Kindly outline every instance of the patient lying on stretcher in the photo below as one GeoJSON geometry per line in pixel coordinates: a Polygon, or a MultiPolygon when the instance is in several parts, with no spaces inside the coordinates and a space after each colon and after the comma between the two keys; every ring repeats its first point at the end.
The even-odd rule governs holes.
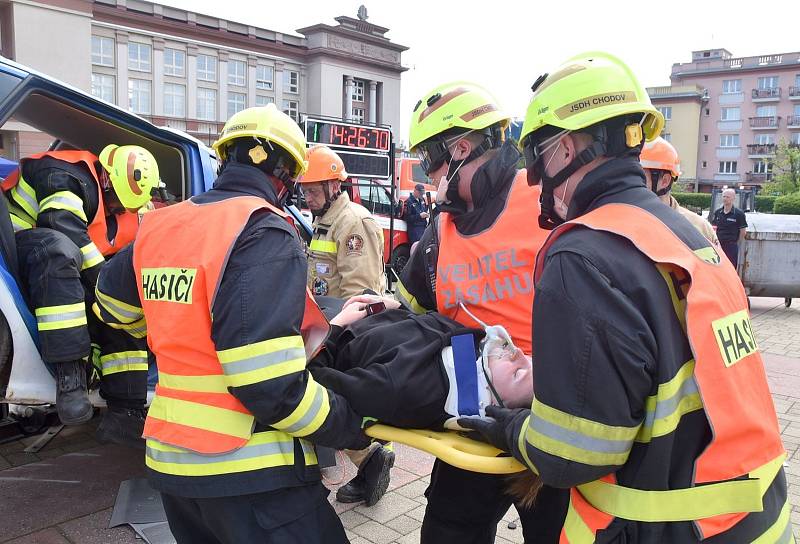
{"type": "MultiPolygon", "coordinates": [[[[489,327],[490,331],[466,327],[437,313],[418,315],[397,307],[366,317],[361,301],[350,302],[331,322],[333,329],[324,349],[309,364],[309,370],[318,382],[344,396],[357,414],[377,419],[381,423],[395,427],[440,430],[444,427],[451,428],[457,417],[483,415],[485,407],[492,404],[513,408],[530,406],[533,394],[532,360],[515,346],[501,328],[489,327]]],[[[538,479],[531,471],[509,477],[508,493],[526,504],[532,503],[540,486],[538,479]]]]}
{"type": "Polygon", "coordinates": [[[309,370],[318,382],[344,396],[356,412],[395,427],[441,430],[445,423],[458,417],[484,414],[485,407],[492,404],[513,408],[530,406],[533,393],[531,358],[515,347],[508,336],[491,334],[489,339],[483,329],[468,328],[437,313],[417,315],[403,309],[389,309],[373,316],[360,315],[353,309],[357,302],[349,305],[331,321],[333,328],[324,350],[309,363],[309,370]]]}

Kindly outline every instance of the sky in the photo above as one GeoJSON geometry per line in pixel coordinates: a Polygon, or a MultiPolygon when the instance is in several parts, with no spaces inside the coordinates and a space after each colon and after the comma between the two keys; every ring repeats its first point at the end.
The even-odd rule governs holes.
{"type": "Polygon", "coordinates": [[[551,71],[570,56],[586,51],[599,50],[615,54],[629,64],[644,86],[668,85],[672,63],[690,62],[692,50],[726,47],[735,57],[800,51],[800,39],[796,25],[800,18],[800,0],[783,0],[749,3],[733,0],[669,0],[626,2],[618,0],[526,1],[424,0],[382,1],[304,0],[297,2],[227,0],[223,2],[203,0],[155,0],[160,3],[287,33],[316,23],[337,24],[333,18],[342,14],[354,17],[362,2],[368,10],[368,21],[391,29],[386,34],[392,41],[411,48],[402,54],[402,64],[410,69],[402,74],[400,134],[405,135],[413,105],[430,89],[449,80],[471,80],[486,87],[514,117],[523,117],[531,95],[530,86],[540,74],[551,71]]]}

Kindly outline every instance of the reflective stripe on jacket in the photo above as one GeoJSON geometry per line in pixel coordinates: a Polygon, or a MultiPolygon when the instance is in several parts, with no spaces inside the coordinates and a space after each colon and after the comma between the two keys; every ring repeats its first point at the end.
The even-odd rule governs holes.
{"type": "Polygon", "coordinates": [[[0,185],[9,198],[12,223],[16,231],[34,227],[39,214],[47,209],[54,208],[69,210],[88,224],[88,233],[94,245],[81,248],[84,259],[84,268],[90,268],[103,260],[102,256],[112,255],[135,239],[139,224],[138,213],[128,212],[116,215],[117,225],[116,233],[113,240],[108,240],[108,229],[101,186],[95,168],[97,157],[88,151],[50,151],[21,159],[18,169],[11,173],[0,185]],[[23,165],[26,161],[39,159],[48,157],[70,163],[83,165],[97,185],[98,195],[98,208],[91,221],[86,217],[83,204],[80,198],[69,192],[51,195],[39,201],[34,189],[21,175],[23,165]]]}

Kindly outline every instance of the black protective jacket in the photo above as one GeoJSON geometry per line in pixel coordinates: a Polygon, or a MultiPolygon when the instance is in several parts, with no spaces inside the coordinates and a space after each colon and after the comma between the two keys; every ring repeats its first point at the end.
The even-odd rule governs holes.
{"type": "Polygon", "coordinates": [[[417,315],[404,309],[385,311],[358,321],[343,329],[335,327],[323,351],[309,364],[309,370],[318,382],[345,397],[359,415],[376,418],[382,423],[403,428],[439,428],[450,416],[443,410],[449,389],[449,382],[441,361],[441,350],[450,344],[450,336],[473,332],[476,351],[484,333],[480,330],[468,328],[437,313],[417,315]]]}

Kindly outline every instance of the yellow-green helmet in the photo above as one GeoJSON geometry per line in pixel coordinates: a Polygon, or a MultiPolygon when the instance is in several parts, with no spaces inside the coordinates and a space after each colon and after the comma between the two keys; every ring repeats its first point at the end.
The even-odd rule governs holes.
{"type": "Polygon", "coordinates": [[[454,128],[469,130],[480,130],[502,122],[504,130],[511,117],[501,110],[493,96],[485,89],[473,83],[463,82],[453,82],[439,86],[427,93],[416,105],[412,114],[408,145],[413,152],[420,143],[454,128]]]}
{"type": "Polygon", "coordinates": [[[652,105],[648,95],[628,66],[619,59],[609,54],[601,52],[590,52],[575,56],[565,62],[554,72],[540,78],[534,86],[534,95],[528,107],[520,138],[521,146],[527,136],[545,126],[550,126],[571,131],[579,130],[616,117],[640,113],[645,115],[641,125],[646,141],[650,141],[658,137],[664,125],[663,115],[652,105]]]}
{"type": "MultiPolygon", "coordinates": [[[[295,162],[292,177],[296,178],[307,170],[306,155],[306,139],[304,133],[292,118],[278,110],[274,104],[270,103],[266,106],[252,107],[236,113],[228,119],[224,126],[219,138],[212,146],[220,159],[225,162],[229,145],[235,140],[246,138],[264,140],[278,146],[287,152],[295,162]]],[[[254,162],[258,163],[266,160],[267,156],[259,156],[254,158],[254,162]]]]}
{"type": "Polygon", "coordinates": [[[158,186],[160,180],[157,161],[147,149],[136,145],[121,145],[109,144],[99,154],[99,161],[107,172],[115,194],[123,207],[133,210],[141,208],[151,200],[151,191],[158,186]]]}

